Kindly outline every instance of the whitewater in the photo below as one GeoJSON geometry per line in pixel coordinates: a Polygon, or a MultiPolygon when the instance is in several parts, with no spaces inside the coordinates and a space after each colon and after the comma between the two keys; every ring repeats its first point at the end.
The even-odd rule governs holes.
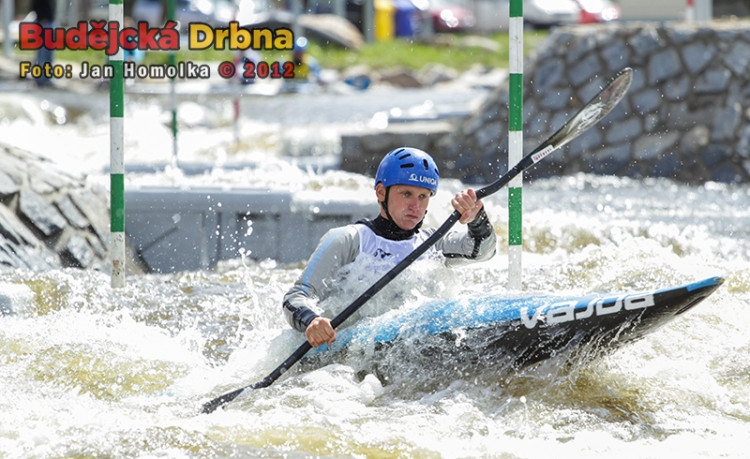
{"type": "MultiPolygon", "coordinates": [[[[42,272],[0,270],[0,290],[13,301],[0,317],[0,458],[106,457],[389,457],[444,458],[479,457],[747,457],[750,419],[750,186],[715,182],[687,185],[661,179],[574,175],[524,183],[524,239],[522,291],[573,294],[652,290],[718,275],[727,280],[709,299],[655,332],[606,356],[576,366],[554,359],[513,374],[495,374],[491,370],[448,378],[415,371],[401,384],[384,384],[373,374],[360,374],[342,362],[306,371],[292,370],[270,387],[252,393],[211,414],[200,414],[201,405],[215,396],[262,379],[302,342],[281,317],[281,298],[302,270],[303,262],[285,264],[241,254],[209,271],[128,275],[125,288],[111,289],[108,273],[67,268],[42,272]]],[[[375,87],[365,93],[243,97],[240,124],[235,126],[230,94],[180,96],[179,158],[173,158],[167,95],[131,93],[126,99],[126,164],[154,165],[153,170],[129,173],[125,185],[252,187],[291,190],[322,201],[344,195],[374,200],[372,178],[334,168],[340,130],[377,125],[395,113],[428,112],[438,106],[479,102],[485,91],[451,86],[427,91],[375,87]],[[209,164],[202,173],[187,174],[180,164],[209,164]]],[[[45,155],[92,186],[106,186],[109,145],[106,92],[96,91],[85,94],[0,93],[0,136],[4,143],[45,155]]],[[[499,240],[497,257],[487,262],[453,268],[435,264],[411,267],[367,305],[367,315],[388,314],[441,298],[453,298],[507,290],[507,194],[501,191],[484,201],[499,240]]],[[[450,195],[464,186],[483,186],[446,179],[432,202],[426,225],[438,226],[450,214],[450,195]]],[[[337,288],[338,301],[345,306],[368,286],[352,281],[337,288]]]]}

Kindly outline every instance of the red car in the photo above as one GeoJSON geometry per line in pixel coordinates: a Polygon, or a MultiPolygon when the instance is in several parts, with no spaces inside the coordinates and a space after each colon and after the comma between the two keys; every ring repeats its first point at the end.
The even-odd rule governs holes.
{"type": "Polygon", "coordinates": [[[621,11],[619,7],[608,0],[575,0],[581,10],[579,23],[583,24],[592,23],[602,23],[617,20],[621,17],[621,11]]]}
{"type": "Polygon", "coordinates": [[[471,9],[459,0],[429,0],[429,10],[435,32],[460,32],[472,30],[476,25],[476,19],[471,9]]]}

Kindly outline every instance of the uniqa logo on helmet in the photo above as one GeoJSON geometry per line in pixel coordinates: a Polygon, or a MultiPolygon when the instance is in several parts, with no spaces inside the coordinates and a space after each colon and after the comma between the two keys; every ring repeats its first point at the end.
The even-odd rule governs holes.
{"type": "Polygon", "coordinates": [[[414,173],[410,174],[410,175],[408,180],[412,182],[426,183],[434,187],[438,186],[437,185],[437,180],[433,177],[426,176],[422,175],[418,175],[414,173]]]}

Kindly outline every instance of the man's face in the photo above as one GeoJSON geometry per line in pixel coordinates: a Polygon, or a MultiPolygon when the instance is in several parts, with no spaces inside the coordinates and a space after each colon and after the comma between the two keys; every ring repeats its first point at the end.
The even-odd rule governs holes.
{"type": "MultiPolygon", "coordinates": [[[[389,212],[394,222],[403,230],[412,230],[425,216],[431,195],[431,191],[425,188],[407,185],[394,185],[390,188],[388,207],[389,212]]],[[[384,202],[386,189],[382,184],[378,184],[376,191],[377,198],[379,202],[384,202]]],[[[381,216],[387,217],[381,206],[381,216]]]]}

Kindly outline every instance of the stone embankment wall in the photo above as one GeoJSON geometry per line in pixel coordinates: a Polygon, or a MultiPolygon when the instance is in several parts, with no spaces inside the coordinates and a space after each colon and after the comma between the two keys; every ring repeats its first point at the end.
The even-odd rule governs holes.
{"type": "MultiPolygon", "coordinates": [[[[633,82],[625,98],[605,119],[562,150],[551,155],[526,173],[530,178],[581,172],[632,177],[667,177],[684,183],[702,183],[709,180],[721,182],[750,182],[750,21],[728,21],[709,24],[661,23],[616,24],[556,29],[527,61],[524,70],[524,153],[530,152],[569,119],[613,76],[624,67],[634,68],[633,82]]],[[[481,108],[438,142],[436,154],[445,165],[443,174],[479,182],[491,181],[507,169],[508,84],[493,92],[481,108]]]]}
{"type": "Polygon", "coordinates": [[[83,178],[69,175],[47,160],[31,153],[0,145],[0,162],[3,166],[0,172],[0,268],[23,268],[37,271],[51,268],[68,267],[91,268],[107,270],[109,198],[108,191],[86,186],[83,178]]]}
{"type": "MultiPolygon", "coordinates": [[[[553,29],[546,41],[526,59],[524,70],[524,153],[530,152],[564,124],[614,76],[625,67],[633,67],[634,75],[631,87],[625,98],[604,120],[571,143],[525,172],[526,179],[581,172],[632,177],[665,177],[684,183],[701,183],[709,181],[750,183],[750,21],[727,20],[703,24],[673,23],[626,23],[553,29]]],[[[399,124],[379,132],[342,136],[342,169],[372,175],[379,159],[388,150],[405,145],[426,149],[440,162],[442,175],[473,183],[489,183],[507,170],[508,130],[508,85],[506,79],[473,114],[457,122],[399,124]]]]}

